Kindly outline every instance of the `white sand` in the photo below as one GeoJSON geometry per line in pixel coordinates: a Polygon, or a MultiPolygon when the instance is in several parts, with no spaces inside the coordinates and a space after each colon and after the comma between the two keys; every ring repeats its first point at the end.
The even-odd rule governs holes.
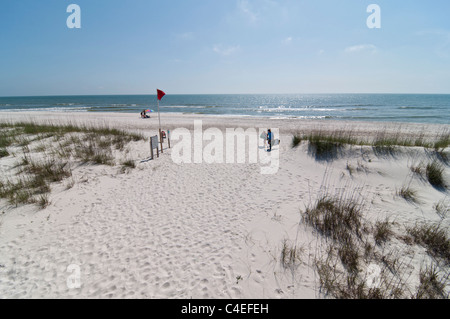
{"type": "MultiPolygon", "coordinates": [[[[149,157],[148,143],[141,142],[131,143],[129,156],[138,163],[135,169],[123,175],[118,167],[94,166],[78,166],[73,171],[74,187],[66,191],[64,182],[52,186],[51,205],[42,211],[31,205],[14,208],[0,200],[0,298],[321,298],[325,296],[319,291],[320,284],[313,261],[323,249],[324,242],[312,229],[301,222],[301,211],[317,199],[321,188],[328,187],[333,195],[342,188],[360,188],[366,204],[364,219],[373,223],[388,217],[394,224],[395,236],[380,248],[388,254],[393,253],[403,258],[410,291],[417,286],[419,268],[432,262],[424,247],[406,244],[398,238],[406,233],[405,228],[419,221],[436,222],[441,220],[432,207],[449,194],[438,190],[425,181],[412,177],[409,166],[428,159],[430,155],[421,148],[400,151],[396,156],[377,157],[367,148],[354,147],[342,157],[330,162],[317,161],[309,154],[306,142],[294,150],[290,146],[293,132],[320,127],[324,130],[352,129],[358,134],[370,136],[383,129],[414,135],[424,131],[431,138],[450,126],[309,121],[214,117],[200,115],[164,114],[161,120],[165,129],[184,127],[192,129],[194,119],[202,119],[204,127],[280,128],[282,145],[275,147],[280,157],[280,168],[276,175],[261,175],[259,164],[174,164],[170,149],[153,161],[140,162],[149,157]],[[280,262],[282,244],[285,239],[304,249],[297,269],[285,269],[280,262]],[[418,191],[420,203],[414,204],[396,196],[396,191],[406,183],[418,191]],[[69,265],[79,265],[81,288],[70,289],[67,284],[69,265]],[[351,177],[346,167],[347,162],[356,169],[351,177]],[[366,171],[356,171],[357,163],[366,171]]],[[[89,123],[143,132],[147,136],[155,134],[158,126],[156,116],[149,120],[141,120],[134,114],[90,113],[2,113],[0,120],[20,121],[89,123]]],[[[5,175],[16,160],[12,156],[0,160],[0,171],[5,175]]],[[[449,219],[444,219],[444,226],[449,227],[449,219]]],[[[444,176],[450,181],[447,167],[444,176]]]]}

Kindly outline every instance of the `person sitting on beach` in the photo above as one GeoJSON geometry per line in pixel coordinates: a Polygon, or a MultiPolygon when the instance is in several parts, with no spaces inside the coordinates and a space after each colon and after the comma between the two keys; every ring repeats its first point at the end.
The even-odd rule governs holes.
{"type": "Polygon", "coordinates": [[[141,118],[145,119],[150,118],[146,113],[147,113],[146,110],[143,110],[141,113],[141,118]]]}

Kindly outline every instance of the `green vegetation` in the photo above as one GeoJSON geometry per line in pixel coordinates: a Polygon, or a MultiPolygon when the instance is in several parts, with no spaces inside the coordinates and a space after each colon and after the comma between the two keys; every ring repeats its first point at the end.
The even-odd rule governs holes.
{"type": "Polygon", "coordinates": [[[302,141],[301,137],[295,135],[292,140],[292,142],[291,147],[294,148],[298,147],[302,141]]]}
{"type": "MultiPolygon", "coordinates": [[[[100,127],[102,128],[70,124],[62,125],[29,123],[25,122],[9,123],[0,123],[0,158],[10,155],[5,147],[12,147],[21,148],[23,155],[14,168],[18,168],[16,175],[6,180],[0,180],[0,198],[7,199],[11,205],[34,204],[41,208],[47,207],[50,203],[48,194],[52,191],[50,185],[72,176],[72,172],[69,163],[79,161],[84,164],[115,165],[113,150],[123,151],[125,146],[130,142],[144,140],[142,135],[127,132],[112,128],[100,127]],[[31,143],[41,141],[39,145],[33,149],[34,155],[31,154],[31,143]],[[35,154],[43,154],[43,158],[35,154]],[[40,160],[33,159],[36,157],[41,158],[40,160]]],[[[124,164],[129,168],[133,167],[131,161],[124,164]]],[[[73,186],[73,179],[68,185],[73,186]]]]}
{"type": "Polygon", "coordinates": [[[416,295],[413,297],[416,299],[449,299],[445,292],[445,282],[439,279],[439,272],[436,266],[432,265],[433,266],[428,266],[424,269],[421,269],[419,277],[420,282],[420,286],[418,287],[416,295]]]}
{"type": "Polygon", "coordinates": [[[444,131],[433,139],[426,140],[422,134],[414,138],[402,133],[399,131],[391,133],[380,131],[372,138],[360,138],[356,133],[351,130],[339,130],[335,131],[314,131],[307,133],[298,133],[294,135],[292,142],[292,148],[298,146],[301,141],[308,141],[311,147],[310,151],[319,159],[324,158],[331,158],[337,155],[336,152],[345,145],[368,146],[372,146],[376,155],[394,155],[398,147],[423,147],[429,149],[433,149],[444,159],[446,158],[444,150],[450,146],[450,133],[444,131]]]}
{"type": "Polygon", "coordinates": [[[427,178],[431,185],[438,188],[444,188],[445,184],[443,176],[444,169],[442,165],[436,161],[433,162],[427,165],[426,170],[426,174],[427,178]]]}
{"type": "Polygon", "coordinates": [[[9,152],[5,149],[0,149],[0,158],[6,157],[9,156],[9,152]]]}
{"type": "Polygon", "coordinates": [[[450,263],[450,240],[447,234],[447,229],[443,228],[439,225],[416,224],[415,226],[407,229],[408,234],[413,238],[414,242],[418,244],[423,246],[428,249],[432,256],[437,257],[444,259],[447,264],[450,263]]]}
{"type": "Polygon", "coordinates": [[[418,202],[417,197],[417,191],[413,189],[408,186],[404,186],[399,190],[397,191],[397,195],[409,202],[416,203],[418,202]]]}
{"type": "MultiPolygon", "coordinates": [[[[425,247],[430,255],[439,263],[438,257],[443,261],[442,265],[448,265],[450,261],[449,240],[447,236],[447,230],[439,225],[429,225],[423,224],[407,229],[407,236],[400,237],[395,234],[392,228],[392,223],[387,219],[383,221],[378,221],[373,225],[363,218],[364,202],[359,190],[346,188],[335,195],[326,194],[321,196],[302,213],[302,220],[316,231],[319,238],[324,238],[320,245],[320,253],[315,258],[315,268],[319,277],[321,291],[339,299],[366,299],[447,298],[448,275],[439,273],[436,266],[419,271],[420,286],[412,287],[407,281],[410,277],[405,278],[405,272],[411,265],[396,249],[389,251],[390,245],[381,245],[393,238],[404,238],[408,245],[417,244],[425,247]],[[374,281],[369,272],[370,267],[375,267],[379,270],[374,281]]],[[[292,249],[288,244],[284,243],[281,257],[289,260],[289,254],[292,249]]],[[[446,210],[441,203],[439,211],[446,210]]]]}
{"type": "Polygon", "coordinates": [[[293,269],[298,266],[298,265],[301,261],[301,256],[303,252],[303,249],[291,244],[285,239],[282,244],[281,257],[280,256],[281,263],[284,268],[289,268],[293,269]]]}
{"type": "Polygon", "coordinates": [[[332,197],[324,196],[317,201],[313,207],[307,208],[304,214],[304,220],[321,234],[334,240],[339,241],[347,241],[351,232],[359,233],[361,226],[361,203],[351,199],[346,200],[340,197],[332,197]]]}
{"type": "Polygon", "coordinates": [[[386,220],[382,222],[380,221],[376,222],[375,226],[374,237],[376,244],[380,244],[389,240],[390,236],[392,235],[391,224],[389,221],[390,220],[386,220]]]}

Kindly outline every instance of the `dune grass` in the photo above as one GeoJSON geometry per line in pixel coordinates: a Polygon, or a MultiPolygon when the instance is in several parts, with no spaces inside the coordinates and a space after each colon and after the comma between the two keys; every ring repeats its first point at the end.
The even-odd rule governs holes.
{"type": "Polygon", "coordinates": [[[288,268],[293,269],[295,269],[301,262],[301,257],[303,253],[303,248],[295,246],[286,239],[282,241],[282,247],[281,252],[280,261],[284,269],[288,268]]]}
{"type": "Polygon", "coordinates": [[[349,232],[359,233],[361,228],[361,213],[362,204],[353,198],[347,199],[341,197],[323,196],[317,200],[315,204],[311,207],[307,208],[304,214],[304,220],[321,234],[334,240],[339,241],[346,241],[349,237],[349,232]]]}
{"type": "Polygon", "coordinates": [[[291,147],[294,148],[298,147],[301,144],[302,140],[300,136],[295,135],[292,140],[291,147]]]}
{"type": "Polygon", "coordinates": [[[368,146],[372,147],[376,155],[382,156],[395,154],[398,147],[422,147],[428,149],[432,149],[439,154],[441,158],[446,158],[444,150],[450,146],[450,133],[447,131],[443,131],[434,138],[425,139],[423,133],[414,138],[402,133],[400,129],[396,132],[388,133],[383,130],[377,131],[372,138],[367,137],[365,138],[359,137],[353,130],[343,130],[331,131],[315,130],[305,133],[300,132],[294,135],[292,141],[292,148],[297,147],[301,141],[309,141],[312,153],[318,158],[323,158],[336,156],[336,151],[344,145],[363,146],[368,146]]]}
{"type": "Polygon", "coordinates": [[[417,195],[417,191],[406,185],[404,185],[398,190],[397,191],[397,195],[401,197],[407,201],[412,203],[416,203],[418,202],[417,195]]]}
{"type": "Polygon", "coordinates": [[[433,162],[428,164],[426,167],[426,176],[431,185],[438,188],[445,188],[445,183],[443,175],[444,169],[442,165],[438,162],[437,161],[433,161],[433,162]]]}
{"type": "Polygon", "coordinates": [[[414,242],[427,248],[431,255],[435,257],[441,258],[448,264],[450,264],[450,239],[448,238],[447,229],[442,228],[440,224],[435,225],[423,224],[417,224],[413,227],[409,227],[406,232],[413,238],[414,242]]]}
{"type": "Polygon", "coordinates": [[[436,203],[434,206],[435,211],[440,218],[443,219],[447,218],[450,212],[450,206],[446,200],[445,199],[436,203]]]}
{"type": "Polygon", "coordinates": [[[446,285],[444,280],[440,279],[439,272],[438,268],[434,264],[421,269],[419,277],[420,284],[414,297],[416,299],[448,299],[449,295],[446,295],[445,288],[446,285]]]}
{"type": "Polygon", "coordinates": [[[389,240],[393,233],[391,229],[391,224],[388,219],[384,221],[377,221],[375,224],[374,237],[376,244],[380,245],[381,244],[389,240]]]}
{"type": "MultiPolygon", "coordinates": [[[[390,245],[383,245],[393,239],[400,238],[393,228],[389,219],[372,223],[363,217],[366,206],[365,201],[359,190],[346,186],[333,195],[329,193],[327,188],[326,194],[319,195],[317,200],[302,212],[302,221],[315,230],[318,237],[325,240],[323,247],[320,252],[315,258],[314,263],[318,276],[321,291],[327,295],[340,299],[397,299],[414,298],[445,297],[443,287],[447,287],[448,276],[443,275],[438,278],[435,267],[433,272],[428,269],[420,272],[420,286],[412,286],[410,282],[410,272],[411,262],[396,250],[389,250],[390,245]],[[368,270],[372,266],[376,266],[380,271],[376,276],[377,281],[372,284],[373,277],[368,276],[368,270]]],[[[449,241],[446,230],[439,225],[418,224],[414,227],[408,228],[407,233],[403,238],[410,238],[408,245],[417,244],[425,247],[432,258],[438,258],[443,260],[445,265],[449,265],[449,241]]]]}
{"type": "Polygon", "coordinates": [[[7,147],[16,147],[22,149],[22,155],[15,167],[17,170],[16,177],[5,180],[0,180],[0,198],[6,199],[11,205],[34,204],[41,208],[45,208],[50,204],[49,197],[52,183],[60,182],[73,175],[69,164],[77,160],[84,164],[115,165],[113,151],[122,151],[129,142],[144,140],[142,135],[131,133],[113,128],[68,124],[64,125],[46,124],[39,124],[26,122],[10,123],[2,122],[0,126],[0,157],[8,156],[7,147]],[[37,147],[33,147],[33,154],[30,145],[35,142],[40,143],[37,147]],[[39,160],[35,159],[36,153],[44,155],[39,160]]]}
{"type": "Polygon", "coordinates": [[[442,151],[450,146],[450,133],[446,132],[441,134],[434,143],[434,146],[433,146],[436,151],[442,151]]]}
{"type": "Polygon", "coordinates": [[[2,148],[1,150],[0,148],[0,158],[6,157],[10,155],[8,151],[6,149],[2,148]]]}

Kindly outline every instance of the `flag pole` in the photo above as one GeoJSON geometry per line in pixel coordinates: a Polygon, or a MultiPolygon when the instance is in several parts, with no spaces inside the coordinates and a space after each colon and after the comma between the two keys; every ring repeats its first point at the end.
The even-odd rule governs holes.
{"type": "Polygon", "coordinates": [[[160,111],[159,102],[159,98],[157,98],[158,102],[157,101],[158,107],[158,111],[159,127],[159,136],[161,149],[161,153],[163,153],[163,144],[162,133],[161,126],[160,111]]]}

